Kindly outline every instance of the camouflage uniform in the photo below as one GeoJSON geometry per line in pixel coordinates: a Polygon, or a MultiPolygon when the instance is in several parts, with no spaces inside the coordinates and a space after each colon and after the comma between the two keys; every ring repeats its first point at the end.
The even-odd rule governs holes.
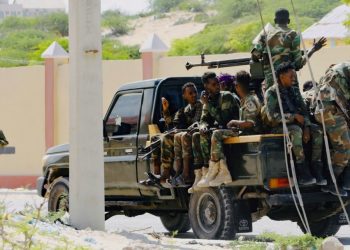
{"type": "MultiPolygon", "coordinates": [[[[283,111],[287,124],[291,141],[293,145],[293,152],[296,159],[296,163],[301,164],[304,162],[305,158],[303,147],[303,139],[302,141],[303,130],[299,123],[298,125],[295,120],[295,114],[301,114],[304,118],[304,125],[310,128],[312,148],[312,162],[320,162],[322,149],[323,136],[322,131],[319,126],[311,123],[307,109],[302,97],[298,88],[292,87],[288,89],[278,85],[279,87],[282,103],[283,111]]],[[[268,89],[265,95],[265,102],[266,104],[265,109],[266,115],[272,127],[272,133],[283,133],[282,121],[277,98],[276,85],[275,85],[268,89]]]]}
{"type": "Polygon", "coordinates": [[[0,146],[4,146],[8,144],[8,141],[7,141],[5,136],[2,130],[0,130],[0,146]]]}
{"type": "Polygon", "coordinates": [[[262,123],[260,117],[261,105],[259,100],[255,94],[248,94],[246,97],[241,100],[241,104],[239,120],[244,121],[249,121],[253,123],[255,125],[250,129],[244,130],[243,133],[245,135],[253,134],[257,134],[261,133],[262,129],[262,123]]]}
{"type": "MultiPolygon", "coordinates": [[[[161,160],[163,168],[170,168],[172,163],[174,159],[181,159],[185,156],[192,156],[192,149],[191,136],[186,134],[188,132],[181,132],[177,133],[169,133],[162,136],[161,143],[161,160]]],[[[201,116],[202,110],[202,105],[198,100],[193,107],[189,103],[186,107],[182,108],[175,114],[174,119],[172,119],[168,112],[164,112],[164,117],[167,127],[174,127],[178,129],[186,129],[194,123],[199,121],[201,116]]]]}
{"type": "MultiPolygon", "coordinates": [[[[300,37],[297,32],[289,28],[285,25],[276,25],[276,27],[271,27],[267,32],[267,40],[264,35],[262,35],[252,51],[252,58],[255,60],[259,59],[263,59],[266,89],[267,89],[273,85],[273,77],[271,67],[269,61],[266,45],[266,39],[271,52],[272,60],[275,70],[282,62],[288,62],[292,64],[296,70],[301,69],[304,65],[306,61],[301,52],[300,47],[300,37]]],[[[295,85],[298,87],[297,78],[296,79],[295,85]]]]}
{"type": "MultiPolygon", "coordinates": [[[[239,105],[231,93],[226,91],[221,91],[214,97],[209,99],[207,104],[204,105],[200,122],[200,127],[204,126],[208,128],[217,127],[221,129],[215,130],[211,136],[210,132],[203,136],[200,136],[200,143],[202,152],[202,156],[207,156],[211,155],[211,160],[216,161],[222,159],[223,155],[222,149],[223,139],[228,137],[237,135],[237,133],[231,130],[225,129],[229,121],[233,119],[237,120],[239,117],[239,105]],[[211,151],[210,148],[210,143],[211,145],[211,151]]],[[[208,165],[207,159],[203,159],[204,161],[204,166],[208,165]]]]}
{"type": "MultiPolygon", "coordinates": [[[[334,78],[328,78],[326,74],[326,77],[322,78],[320,82],[320,98],[322,101],[324,108],[324,120],[329,140],[332,146],[332,161],[334,165],[342,168],[346,167],[350,159],[350,143],[349,128],[346,119],[337,102],[339,101],[338,96],[336,89],[331,86],[329,79],[333,79],[331,84],[334,84],[335,80],[334,78]]],[[[322,122],[321,113],[316,106],[315,116],[316,120],[321,123],[322,122]]]]}

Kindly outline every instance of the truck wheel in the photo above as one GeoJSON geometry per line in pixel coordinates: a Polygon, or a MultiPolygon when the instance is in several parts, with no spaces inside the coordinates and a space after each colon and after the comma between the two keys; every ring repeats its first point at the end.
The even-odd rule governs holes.
{"type": "Polygon", "coordinates": [[[48,207],[48,211],[51,212],[65,211],[69,212],[69,188],[68,179],[61,177],[60,177],[55,180],[54,181],[51,185],[52,186],[49,194],[48,207]]]}
{"type": "Polygon", "coordinates": [[[190,198],[189,211],[189,217],[193,231],[197,238],[208,239],[233,239],[235,236],[234,217],[233,210],[233,194],[228,189],[222,188],[206,188],[193,193],[190,198]]]}
{"type": "Polygon", "coordinates": [[[168,213],[170,214],[160,216],[160,219],[164,227],[170,232],[172,232],[176,231],[179,233],[184,233],[190,230],[191,229],[191,225],[189,219],[189,217],[187,213],[168,213]]]}
{"type": "MultiPolygon", "coordinates": [[[[312,235],[316,237],[324,238],[326,237],[335,235],[339,230],[340,229],[340,225],[337,225],[336,218],[337,217],[333,216],[317,222],[311,222],[310,220],[309,224],[311,232],[312,235]]],[[[305,234],[306,232],[304,226],[299,222],[298,224],[301,229],[305,234]]]]}

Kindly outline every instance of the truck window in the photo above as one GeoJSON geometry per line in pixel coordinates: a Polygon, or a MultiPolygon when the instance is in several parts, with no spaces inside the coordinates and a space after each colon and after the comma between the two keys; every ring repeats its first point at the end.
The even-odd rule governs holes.
{"type": "Polygon", "coordinates": [[[119,97],[116,102],[108,118],[107,122],[114,121],[117,117],[121,117],[121,125],[117,132],[112,134],[115,136],[118,135],[122,135],[135,134],[137,133],[139,118],[140,109],[142,96],[142,93],[127,93],[129,94],[124,94],[119,97]]]}

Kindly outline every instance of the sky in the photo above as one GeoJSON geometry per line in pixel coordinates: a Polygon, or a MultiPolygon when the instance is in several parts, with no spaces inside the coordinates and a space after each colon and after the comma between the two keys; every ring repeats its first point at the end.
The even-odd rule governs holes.
{"type": "MultiPolygon", "coordinates": [[[[102,11],[104,11],[110,9],[118,9],[127,14],[136,14],[141,12],[146,9],[147,9],[149,1],[147,0],[101,0],[101,5],[102,11]]],[[[65,0],[66,7],[68,4],[68,0],[65,0]]]]}

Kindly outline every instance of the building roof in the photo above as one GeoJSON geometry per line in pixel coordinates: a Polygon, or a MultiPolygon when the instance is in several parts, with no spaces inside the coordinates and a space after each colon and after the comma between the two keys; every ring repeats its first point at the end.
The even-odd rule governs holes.
{"type": "Polygon", "coordinates": [[[345,38],[350,37],[350,32],[348,28],[344,25],[344,21],[348,20],[350,13],[350,7],[346,5],[342,5],[337,7],[330,12],[326,15],[319,21],[315,23],[303,32],[303,39],[311,39],[323,37],[330,38],[337,38],[341,39],[345,38]]]}
{"type": "Polygon", "coordinates": [[[142,53],[145,52],[165,52],[169,50],[168,46],[159,38],[159,36],[154,33],[150,35],[142,45],[139,51],[142,53]]]}
{"type": "Polygon", "coordinates": [[[15,1],[10,1],[11,3],[13,2],[17,4],[20,4],[24,7],[22,8],[33,9],[60,9],[65,10],[65,7],[64,0],[13,0],[15,1]]]}

